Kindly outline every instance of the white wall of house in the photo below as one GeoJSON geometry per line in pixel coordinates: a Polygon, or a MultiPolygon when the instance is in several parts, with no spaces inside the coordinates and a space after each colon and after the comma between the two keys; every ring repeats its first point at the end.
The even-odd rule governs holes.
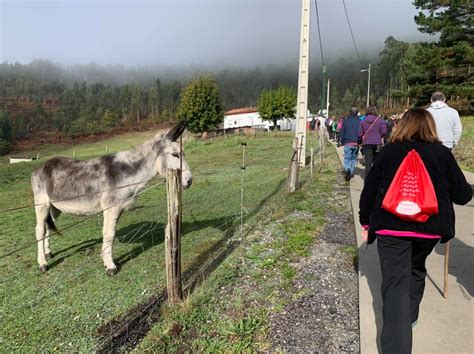
{"type": "Polygon", "coordinates": [[[224,117],[224,129],[228,129],[246,127],[250,127],[248,126],[265,129],[267,128],[266,122],[262,120],[258,112],[253,112],[251,113],[245,113],[229,115],[224,117]]]}
{"type": "MultiPolygon", "coordinates": [[[[224,117],[224,129],[230,129],[246,127],[252,127],[260,129],[270,130],[270,127],[273,127],[273,121],[268,121],[262,120],[258,112],[253,112],[251,113],[233,114],[224,117]]],[[[277,121],[277,125],[279,126],[281,130],[294,130],[296,125],[296,119],[292,118],[285,118],[277,121]]]]}

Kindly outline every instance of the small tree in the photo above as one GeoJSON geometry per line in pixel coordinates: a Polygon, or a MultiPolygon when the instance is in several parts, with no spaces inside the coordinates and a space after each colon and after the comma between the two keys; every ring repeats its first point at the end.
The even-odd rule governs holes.
{"type": "Polygon", "coordinates": [[[8,113],[1,111],[0,112],[0,155],[3,155],[7,153],[11,150],[12,130],[11,122],[8,113]]]}
{"type": "Polygon", "coordinates": [[[117,118],[113,111],[109,109],[107,109],[104,113],[102,117],[102,123],[104,127],[108,128],[113,127],[117,125],[117,118]]]}
{"type": "Polygon", "coordinates": [[[263,120],[269,120],[273,121],[274,129],[276,129],[278,119],[294,117],[295,113],[296,99],[296,91],[291,87],[285,86],[281,86],[275,90],[263,90],[259,99],[257,107],[260,115],[263,120]]]}
{"type": "Polygon", "coordinates": [[[136,84],[133,89],[132,95],[131,98],[131,106],[133,111],[135,112],[136,116],[137,123],[140,123],[140,118],[142,106],[143,94],[141,88],[136,84]]]}
{"type": "Polygon", "coordinates": [[[194,133],[201,133],[217,126],[223,119],[223,105],[220,100],[219,89],[213,78],[209,75],[203,75],[191,81],[182,91],[179,104],[176,115],[179,120],[187,120],[188,124],[187,126],[188,130],[194,133]]]}

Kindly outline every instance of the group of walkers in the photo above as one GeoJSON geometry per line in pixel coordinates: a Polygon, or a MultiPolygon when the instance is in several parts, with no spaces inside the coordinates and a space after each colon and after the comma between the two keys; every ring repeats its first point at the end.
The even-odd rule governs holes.
{"type": "Polygon", "coordinates": [[[344,170],[346,181],[353,177],[360,146],[365,159],[365,178],[359,206],[359,220],[369,245],[376,240],[382,273],[383,327],[381,338],[382,353],[412,353],[412,331],[418,320],[419,310],[424,291],[426,272],[425,261],[438,242],[445,243],[455,236],[455,218],[453,203],[463,205],[472,200],[472,190],[450,150],[459,143],[462,127],[458,112],[446,105],[444,93],[436,92],[432,96],[429,109],[415,108],[407,110],[398,122],[381,118],[374,107],[369,108],[364,119],[360,119],[356,107],[351,108],[348,117],[343,120],[340,132],[340,140],[344,150],[344,170]]]}
{"type": "Polygon", "coordinates": [[[390,119],[378,117],[376,107],[369,107],[364,116],[359,116],[356,107],[352,107],[347,118],[343,119],[340,132],[340,145],[344,146],[344,172],[346,181],[349,181],[354,175],[359,149],[364,157],[365,165],[365,176],[367,176],[372,166],[373,161],[383,145],[387,142],[393,128],[396,123],[390,119]]]}
{"type": "Polygon", "coordinates": [[[342,127],[344,118],[345,117],[341,116],[337,119],[333,116],[328,118],[325,122],[326,129],[330,140],[337,142],[338,146],[340,146],[340,134],[342,127]]]}

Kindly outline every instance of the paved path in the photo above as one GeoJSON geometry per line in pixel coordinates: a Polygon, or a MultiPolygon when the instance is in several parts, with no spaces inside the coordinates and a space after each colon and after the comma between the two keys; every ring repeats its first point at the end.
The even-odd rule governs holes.
{"type": "MultiPolygon", "coordinates": [[[[474,238],[474,204],[472,200],[467,206],[455,206],[456,218],[456,238],[451,241],[449,272],[448,280],[449,284],[447,298],[442,295],[444,279],[444,261],[445,245],[438,244],[434,252],[427,258],[427,268],[428,274],[424,296],[421,305],[420,315],[413,339],[413,354],[436,353],[474,353],[474,238]]],[[[377,353],[379,347],[382,324],[382,304],[380,292],[381,275],[376,243],[366,248],[366,243],[361,240],[361,230],[358,220],[358,207],[360,195],[363,185],[363,167],[359,166],[356,170],[356,176],[350,181],[350,190],[359,250],[359,304],[360,326],[360,345],[362,354],[377,353]]],[[[474,187],[474,174],[465,172],[468,182],[474,187]]],[[[342,160],[342,148],[337,148],[338,154],[342,160]]]]}

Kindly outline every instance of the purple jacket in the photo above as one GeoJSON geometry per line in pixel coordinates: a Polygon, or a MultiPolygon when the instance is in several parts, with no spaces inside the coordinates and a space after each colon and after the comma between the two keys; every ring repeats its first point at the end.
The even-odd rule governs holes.
{"type": "Polygon", "coordinates": [[[375,145],[382,144],[382,139],[386,132],[386,125],[383,119],[372,115],[368,115],[364,120],[360,122],[359,129],[359,137],[363,137],[365,135],[362,142],[362,145],[375,145]]]}

